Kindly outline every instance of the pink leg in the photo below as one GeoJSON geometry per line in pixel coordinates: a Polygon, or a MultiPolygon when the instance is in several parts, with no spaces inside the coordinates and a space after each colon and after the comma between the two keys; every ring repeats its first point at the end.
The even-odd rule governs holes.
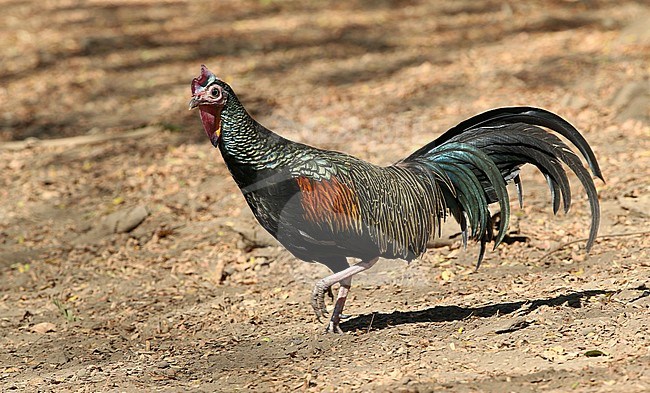
{"type": "Polygon", "coordinates": [[[331,319],[327,329],[328,332],[333,332],[340,333],[342,332],[339,326],[340,319],[351,284],[352,276],[368,269],[377,262],[378,258],[367,261],[363,261],[339,272],[326,277],[317,282],[312,292],[311,303],[314,310],[319,321],[321,316],[326,316],[328,312],[325,305],[324,298],[325,291],[338,281],[341,285],[331,319]]]}
{"type": "Polygon", "coordinates": [[[352,278],[353,277],[349,277],[340,281],[340,286],[330,321],[328,325],[327,332],[339,333],[343,333],[339,326],[343,309],[351,286],[352,278]]]}

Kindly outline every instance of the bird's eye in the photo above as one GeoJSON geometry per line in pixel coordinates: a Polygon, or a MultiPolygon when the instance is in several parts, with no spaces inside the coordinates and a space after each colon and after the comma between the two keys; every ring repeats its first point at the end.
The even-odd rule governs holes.
{"type": "Polygon", "coordinates": [[[221,93],[219,89],[216,87],[211,90],[211,95],[214,97],[219,97],[221,93]]]}

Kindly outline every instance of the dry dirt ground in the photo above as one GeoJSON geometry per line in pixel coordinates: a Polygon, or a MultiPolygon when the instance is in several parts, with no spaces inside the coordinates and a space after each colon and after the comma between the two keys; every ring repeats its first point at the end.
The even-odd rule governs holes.
{"type": "Polygon", "coordinates": [[[650,392],[650,125],[650,7],[646,1],[347,1],[334,4],[296,1],[0,1],[0,140],[0,391],[14,391],[473,391],[650,392]],[[292,139],[351,153],[381,165],[395,161],[474,113],[502,105],[535,105],[555,111],[576,124],[593,146],[608,183],[597,182],[602,204],[601,236],[589,256],[583,246],[589,220],[585,196],[574,179],[575,203],[569,215],[553,217],[543,177],[531,169],[524,171],[525,207],[515,211],[508,243],[489,253],[479,272],[472,271],[478,247],[461,250],[457,238],[445,238],[416,262],[384,261],[354,282],[343,335],[326,335],[309,308],[308,296],[314,281],[328,273],[324,267],[297,261],[257,227],[219,156],[204,137],[197,113],[187,111],[190,82],[203,62],[232,84],[250,111],[267,126],[292,139]]]}

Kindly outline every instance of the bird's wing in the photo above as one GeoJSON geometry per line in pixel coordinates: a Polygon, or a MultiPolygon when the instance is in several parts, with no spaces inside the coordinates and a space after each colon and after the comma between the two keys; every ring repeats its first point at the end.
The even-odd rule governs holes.
{"type": "Polygon", "coordinates": [[[339,156],[329,151],[328,157],[316,154],[306,155],[297,159],[297,163],[293,166],[292,175],[297,186],[302,215],[310,236],[317,240],[331,241],[344,234],[359,233],[361,229],[361,210],[357,185],[350,175],[351,157],[344,155],[339,156]]]}

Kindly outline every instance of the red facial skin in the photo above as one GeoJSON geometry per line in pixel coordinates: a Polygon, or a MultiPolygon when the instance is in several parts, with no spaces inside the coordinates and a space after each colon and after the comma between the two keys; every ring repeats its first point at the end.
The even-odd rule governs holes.
{"type": "Polygon", "coordinates": [[[221,112],[226,102],[226,97],[221,86],[215,83],[219,79],[203,65],[201,69],[201,75],[193,79],[191,85],[192,97],[189,103],[189,109],[199,108],[201,120],[205,131],[214,147],[217,147],[221,133],[221,123],[220,118],[221,112]]]}

